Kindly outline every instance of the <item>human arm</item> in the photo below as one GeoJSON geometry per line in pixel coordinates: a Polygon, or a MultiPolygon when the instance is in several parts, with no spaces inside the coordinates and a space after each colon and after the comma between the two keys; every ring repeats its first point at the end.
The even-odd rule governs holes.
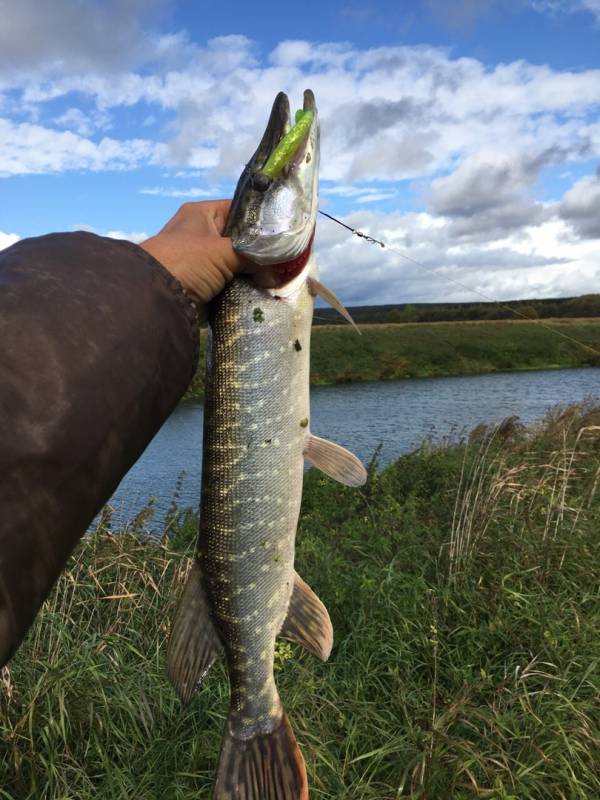
{"type": "Polygon", "coordinates": [[[22,639],[79,538],[183,395],[196,367],[198,355],[198,318],[192,292],[201,308],[243,264],[234,254],[218,255],[224,247],[216,226],[211,241],[195,249],[191,239],[174,238],[162,254],[163,266],[153,257],[153,249],[83,233],[56,234],[22,241],[0,253],[0,665],[6,663],[22,639]],[[189,291],[185,294],[175,274],[188,283],[189,291]],[[168,258],[179,249],[179,258],[168,258]]]}

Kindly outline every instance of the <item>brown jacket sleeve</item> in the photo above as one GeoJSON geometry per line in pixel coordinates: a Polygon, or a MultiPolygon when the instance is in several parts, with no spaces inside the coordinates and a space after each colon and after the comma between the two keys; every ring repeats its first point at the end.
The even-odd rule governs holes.
{"type": "Polygon", "coordinates": [[[195,308],[177,281],[155,260],[137,245],[80,232],[23,240],[0,253],[0,666],[7,662],[22,639],[74,547],[128,469],[136,461],[183,394],[195,370],[198,356],[198,322],[195,308]]]}

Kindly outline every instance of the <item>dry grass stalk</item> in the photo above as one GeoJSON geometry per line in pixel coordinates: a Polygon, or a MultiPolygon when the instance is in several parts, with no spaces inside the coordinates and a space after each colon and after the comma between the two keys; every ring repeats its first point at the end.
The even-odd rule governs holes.
{"type": "Polygon", "coordinates": [[[516,522],[524,519],[528,527],[540,530],[539,520],[542,519],[540,542],[545,545],[554,542],[567,524],[570,531],[574,531],[591,505],[600,484],[600,466],[590,472],[591,455],[597,447],[600,425],[583,423],[596,421],[583,404],[548,417],[536,433],[546,432],[550,442],[560,444],[549,451],[527,450],[527,438],[520,437],[516,446],[507,445],[498,449],[498,436],[506,422],[499,425],[489,433],[485,429],[475,458],[466,446],[456,496],[448,552],[448,577],[452,578],[463,569],[484,537],[499,510],[505,511],[516,522]],[[587,482],[587,491],[582,491],[583,482],[587,482]]]}
{"type": "Polygon", "coordinates": [[[477,542],[484,536],[493,518],[504,483],[503,477],[505,466],[503,457],[494,452],[493,446],[497,429],[484,439],[475,458],[469,463],[468,459],[469,453],[467,446],[465,450],[454,508],[448,554],[448,577],[451,578],[461,570],[476,546],[477,542]]]}

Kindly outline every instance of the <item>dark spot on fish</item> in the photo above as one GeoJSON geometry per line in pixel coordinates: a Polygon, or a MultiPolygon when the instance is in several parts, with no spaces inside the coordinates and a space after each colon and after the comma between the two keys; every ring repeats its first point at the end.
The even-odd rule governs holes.
{"type": "Polygon", "coordinates": [[[306,156],[306,162],[307,164],[310,163],[311,159],[311,155],[309,151],[306,156]]]}
{"type": "Polygon", "coordinates": [[[272,440],[270,439],[265,439],[264,442],[266,444],[270,444],[272,440]]]}
{"type": "Polygon", "coordinates": [[[273,299],[277,300],[281,300],[282,298],[281,296],[277,295],[273,295],[273,299]]]}
{"type": "Polygon", "coordinates": [[[308,426],[309,419],[306,417],[300,421],[300,427],[305,428],[308,426]]]}
{"type": "Polygon", "coordinates": [[[268,176],[261,172],[256,172],[251,178],[251,184],[254,189],[260,192],[264,192],[268,189],[272,182],[272,179],[268,177],[268,176]]]}
{"type": "Polygon", "coordinates": [[[248,206],[246,214],[246,220],[247,224],[251,225],[257,223],[259,218],[260,204],[252,204],[248,206]]]}
{"type": "Polygon", "coordinates": [[[264,320],[264,314],[261,308],[260,307],[256,307],[253,311],[253,320],[256,322],[262,323],[264,320]]]}
{"type": "Polygon", "coordinates": [[[296,339],[294,343],[294,347],[297,352],[301,351],[302,349],[299,339],[296,339]]]}

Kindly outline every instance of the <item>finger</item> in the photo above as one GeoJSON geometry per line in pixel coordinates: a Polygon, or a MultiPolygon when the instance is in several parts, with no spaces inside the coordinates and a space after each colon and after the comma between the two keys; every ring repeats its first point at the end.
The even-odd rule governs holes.
{"type": "Polygon", "coordinates": [[[204,204],[208,206],[212,206],[215,210],[222,214],[227,215],[232,202],[231,198],[222,198],[217,200],[205,201],[204,204]]]}
{"type": "Polygon", "coordinates": [[[193,225],[199,235],[208,235],[213,234],[219,236],[223,234],[230,208],[231,200],[227,199],[202,201],[185,203],[182,207],[182,221],[187,225],[193,225]]]}
{"type": "Polygon", "coordinates": [[[218,258],[220,262],[233,273],[246,272],[252,271],[257,268],[256,265],[239,255],[233,248],[231,239],[224,237],[215,237],[210,239],[210,245],[213,257],[218,258]]]}
{"type": "Polygon", "coordinates": [[[220,236],[223,233],[232,202],[230,199],[220,199],[222,200],[211,201],[211,214],[214,221],[216,231],[220,236]]]}

